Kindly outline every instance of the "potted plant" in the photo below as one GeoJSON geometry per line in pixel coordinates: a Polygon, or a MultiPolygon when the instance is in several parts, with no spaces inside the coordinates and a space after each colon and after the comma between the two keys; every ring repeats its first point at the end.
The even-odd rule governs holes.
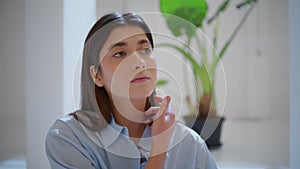
{"type": "Polygon", "coordinates": [[[207,2],[204,0],[160,0],[160,8],[169,29],[171,30],[172,34],[184,42],[179,45],[170,43],[162,43],[157,46],[162,47],[169,47],[179,52],[191,66],[195,80],[194,79],[195,84],[196,102],[193,103],[190,96],[186,96],[186,100],[190,111],[194,113],[193,118],[191,116],[185,117],[186,123],[204,138],[209,148],[213,148],[221,145],[220,141],[221,129],[224,118],[216,112],[215,87],[215,74],[217,66],[232,42],[254,8],[257,0],[243,0],[236,5],[236,9],[246,9],[246,11],[236,26],[225,44],[220,48],[217,46],[218,42],[220,15],[225,12],[232,0],[225,0],[221,2],[218,8],[212,16],[207,16],[208,6],[207,2]],[[205,43],[201,43],[201,39],[196,32],[200,29],[203,33],[207,27],[212,28],[213,30],[211,41],[211,50],[205,43]],[[201,59],[197,58],[190,48],[192,43],[198,46],[196,51],[201,57],[201,59]],[[203,131],[201,130],[205,124],[206,126],[203,131]],[[182,20],[178,20],[178,16],[182,20]]]}

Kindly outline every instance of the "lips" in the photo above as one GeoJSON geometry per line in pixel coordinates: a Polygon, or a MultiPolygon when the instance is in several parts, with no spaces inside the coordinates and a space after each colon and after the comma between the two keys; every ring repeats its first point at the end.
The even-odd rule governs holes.
{"type": "Polygon", "coordinates": [[[133,78],[130,82],[135,83],[142,82],[146,81],[150,79],[150,77],[145,75],[140,75],[135,77],[134,76],[134,80],[133,78]]]}

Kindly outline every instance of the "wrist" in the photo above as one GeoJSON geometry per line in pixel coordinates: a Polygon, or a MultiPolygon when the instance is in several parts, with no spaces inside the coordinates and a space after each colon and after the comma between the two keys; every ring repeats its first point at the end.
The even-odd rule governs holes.
{"type": "Polygon", "coordinates": [[[146,165],[145,169],[162,169],[165,163],[166,157],[166,153],[162,153],[158,155],[152,155],[150,156],[146,165]]]}
{"type": "Polygon", "coordinates": [[[152,156],[156,156],[162,154],[166,154],[166,153],[168,149],[168,142],[163,142],[153,141],[152,144],[151,151],[150,155],[152,156]]]}

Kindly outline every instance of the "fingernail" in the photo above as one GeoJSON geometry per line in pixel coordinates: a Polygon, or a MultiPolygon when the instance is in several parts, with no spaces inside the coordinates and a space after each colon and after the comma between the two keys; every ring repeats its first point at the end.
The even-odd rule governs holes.
{"type": "Polygon", "coordinates": [[[166,97],[168,104],[171,100],[171,97],[170,96],[166,96],[166,97]]]}

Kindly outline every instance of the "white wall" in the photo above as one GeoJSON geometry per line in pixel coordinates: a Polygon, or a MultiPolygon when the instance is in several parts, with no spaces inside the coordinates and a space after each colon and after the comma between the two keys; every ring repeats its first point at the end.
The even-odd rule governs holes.
{"type": "MultiPolygon", "coordinates": [[[[270,105],[270,116],[275,118],[278,117],[280,118],[285,117],[289,118],[289,105],[290,100],[289,93],[290,84],[289,69],[290,64],[289,59],[289,27],[288,22],[289,18],[288,13],[288,1],[276,0],[275,1],[271,1],[267,4],[264,5],[269,8],[268,19],[269,23],[264,23],[264,25],[269,25],[269,29],[266,29],[264,33],[269,33],[264,37],[269,40],[264,42],[268,43],[268,53],[270,57],[267,58],[270,63],[269,71],[270,81],[269,85],[270,87],[270,95],[267,99],[271,100],[270,105]]],[[[263,20],[260,21],[263,23],[263,20]]]]}
{"type": "Polygon", "coordinates": [[[0,117],[0,161],[17,156],[25,156],[26,152],[26,137],[25,114],[25,79],[26,81],[25,67],[25,2],[21,0],[0,0],[0,38],[1,36],[0,45],[0,117]]]}
{"type": "Polygon", "coordinates": [[[27,133],[27,168],[31,169],[40,168],[49,168],[45,152],[45,139],[47,132],[55,119],[61,115],[63,111],[63,1],[59,0],[54,0],[50,1],[46,0],[26,0],[26,81],[26,111],[27,133]]]}
{"type": "Polygon", "coordinates": [[[64,114],[70,113],[79,107],[79,103],[80,71],[82,52],[83,47],[85,38],[96,19],[96,0],[88,0],[90,1],[82,0],[76,1],[76,3],[72,0],[64,0],[63,19],[63,52],[64,60],[63,58],[64,80],[64,97],[63,102],[64,110],[64,114]]]}
{"type": "Polygon", "coordinates": [[[47,168],[48,164],[44,149],[45,136],[49,128],[53,123],[55,119],[74,109],[79,105],[75,105],[73,101],[73,75],[77,59],[81,54],[84,39],[88,31],[95,19],[95,1],[90,1],[87,3],[83,0],[78,3],[74,3],[69,0],[62,1],[58,0],[54,1],[26,0],[2,0],[0,3],[0,19],[1,25],[0,34],[1,38],[0,45],[0,76],[1,80],[0,91],[0,131],[1,135],[0,140],[0,161],[11,158],[22,157],[26,157],[26,146],[27,148],[27,154],[28,168],[47,168]]]}
{"type": "Polygon", "coordinates": [[[300,13],[299,9],[300,5],[300,0],[289,0],[289,31],[290,31],[289,35],[290,41],[289,39],[290,45],[290,169],[296,169],[300,168],[300,163],[299,159],[300,151],[300,147],[299,143],[300,139],[300,133],[299,131],[300,125],[299,121],[300,117],[300,107],[299,103],[300,97],[300,74],[299,76],[300,68],[299,66],[300,62],[300,47],[299,49],[300,39],[299,40],[300,34],[299,32],[300,28],[300,23],[299,21],[300,13]]]}
{"type": "MultiPolygon", "coordinates": [[[[225,117],[233,118],[254,119],[289,118],[289,83],[288,40],[288,27],[287,23],[288,17],[288,5],[287,1],[275,0],[263,0],[258,3],[255,9],[233,43],[228,50],[223,59],[226,75],[226,79],[228,83],[227,99],[225,111],[225,117]]],[[[239,13],[235,12],[230,12],[223,16],[220,30],[222,35],[221,40],[229,36],[227,32],[231,32],[232,28],[241,17],[239,13]]]]}
{"type": "Polygon", "coordinates": [[[69,0],[62,1],[60,0],[45,1],[37,0],[26,0],[26,63],[27,67],[26,72],[26,91],[27,133],[27,162],[28,168],[49,168],[48,161],[45,152],[45,137],[50,127],[56,119],[72,111],[79,106],[73,103],[73,83],[75,67],[78,58],[81,54],[84,39],[89,29],[95,20],[95,0],[88,3],[84,0],[76,2],[69,0]]]}

